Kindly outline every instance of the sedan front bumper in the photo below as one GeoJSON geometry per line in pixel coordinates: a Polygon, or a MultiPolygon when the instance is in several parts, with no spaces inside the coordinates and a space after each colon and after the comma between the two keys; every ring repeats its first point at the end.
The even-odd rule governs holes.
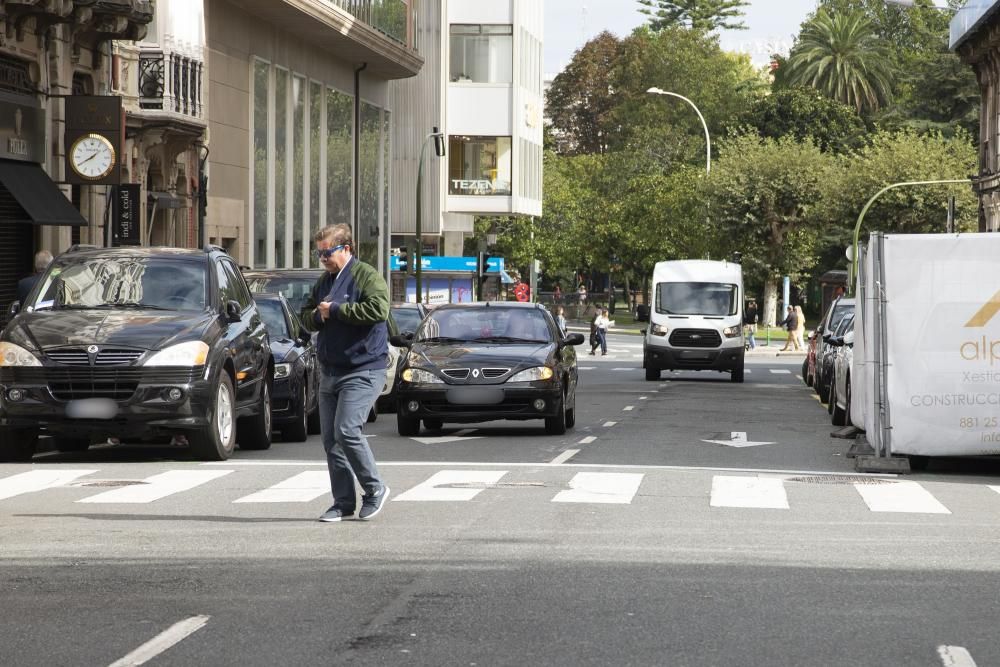
{"type": "Polygon", "coordinates": [[[406,418],[433,419],[451,422],[476,422],[496,420],[524,420],[539,419],[556,416],[562,408],[563,388],[560,382],[545,382],[507,383],[499,385],[422,385],[400,382],[396,390],[396,399],[399,415],[406,418]]]}

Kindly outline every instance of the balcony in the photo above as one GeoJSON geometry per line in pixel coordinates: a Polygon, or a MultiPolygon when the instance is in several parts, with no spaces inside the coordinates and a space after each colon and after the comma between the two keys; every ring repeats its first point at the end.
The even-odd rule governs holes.
{"type": "Polygon", "coordinates": [[[412,47],[408,34],[408,21],[409,3],[405,0],[330,0],[336,5],[380,32],[408,48],[412,47]]]}
{"type": "Polygon", "coordinates": [[[139,54],[138,65],[138,80],[139,108],[145,110],[158,110],[204,122],[203,90],[204,62],[177,52],[152,49],[142,49],[139,54]]]}

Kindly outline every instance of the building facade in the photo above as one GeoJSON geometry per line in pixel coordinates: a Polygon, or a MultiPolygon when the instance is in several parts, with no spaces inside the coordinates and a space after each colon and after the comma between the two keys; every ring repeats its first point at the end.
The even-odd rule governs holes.
{"type": "Polygon", "coordinates": [[[950,27],[950,46],[963,61],[974,68],[981,91],[979,162],[978,172],[973,178],[973,188],[979,198],[979,230],[985,232],[1000,231],[1000,0],[970,0],[955,14],[950,27]]]}
{"type": "Polygon", "coordinates": [[[388,273],[391,129],[398,115],[389,102],[389,81],[416,76],[424,62],[414,47],[415,16],[409,0],[205,0],[208,90],[208,181],[206,232],[209,238],[224,246],[243,264],[257,268],[318,266],[311,244],[312,234],[326,224],[345,223],[353,225],[357,255],[388,273]]]}
{"type": "Polygon", "coordinates": [[[440,160],[429,150],[424,164],[421,227],[422,242],[425,254],[458,256],[477,216],[542,215],[543,76],[543,2],[527,0],[509,0],[487,3],[452,0],[428,0],[421,3],[416,45],[428,63],[417,77],[390,85],[390,107],[409,110],[394,127],[392,179],[395,187],[391,211],[393,247],[401,246],[416,235],[415,197],[418,162],[426,136],[437,126],[446,137],[447,154],[440,160]]]}

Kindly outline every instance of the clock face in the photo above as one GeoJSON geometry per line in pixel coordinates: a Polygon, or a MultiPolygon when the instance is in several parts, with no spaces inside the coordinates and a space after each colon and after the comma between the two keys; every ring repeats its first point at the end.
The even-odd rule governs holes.
{"type": "Polygon", "coordinates": [[[115,165],[115,152],[113,146],[107,138],[98,134],[89,134],[76,140],[70,148],[70,163],[75,172],[84,178],[97,180],[105,177],[111,172],[115,165]]]}

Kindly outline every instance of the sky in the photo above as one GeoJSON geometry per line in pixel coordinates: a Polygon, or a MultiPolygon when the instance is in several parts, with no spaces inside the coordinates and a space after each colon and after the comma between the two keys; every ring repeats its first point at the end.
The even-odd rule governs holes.
{"type": "MultiPolygon", "coordinates": [[[[639,12],[640,5],[634,0],[545,0],[545,27],[544,44],[546,77],[553,76],[562,70],[570,61],[574,52],[591,38],[606,29],[622,38],[647,19],[639,12]]],[[[749,53],[756,65],[764,65],[768,63],[773,52],[787,53],[791,46],[793,38],[807,14],[815,9],[817,0],[751,0],[745,14],[746,31],[725,31],[720,34],[720,43],[724,49],[749,53]]]]}

